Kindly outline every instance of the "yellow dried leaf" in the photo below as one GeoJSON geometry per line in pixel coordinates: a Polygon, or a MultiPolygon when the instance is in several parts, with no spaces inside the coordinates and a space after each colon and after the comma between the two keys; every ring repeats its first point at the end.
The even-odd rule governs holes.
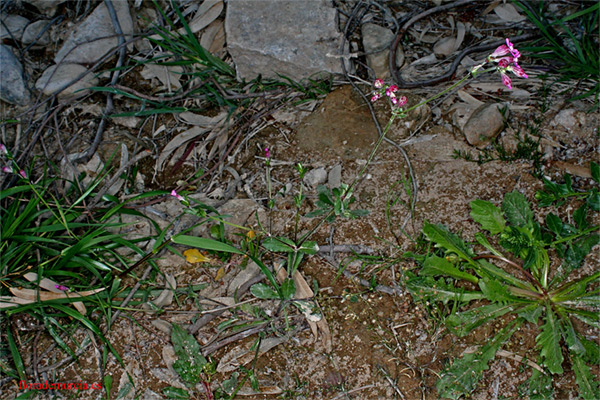
{"type": "Polygon", "coordinates": [[[192,263],[209,262],[213,261],[212,260],[204,255],[197,249],[189,249],[185,251],[184,250],[183,254],[186,258],[186,261],[192,263]]]}
{"type": "Polygon", "coordinates": [[[255,237],[256,236],[254,231],[253,230],[249,230],[251,231],[248,231],[246,235],[249,240],[253,240],[255,237]]]}
{"type": "Polygon", "coordinates": [[[222,267],[220,268],[219,268],[215,277],[215,281],[218,281],[222,279],[225,275],[225,269],[226,268],[222,267]]]}

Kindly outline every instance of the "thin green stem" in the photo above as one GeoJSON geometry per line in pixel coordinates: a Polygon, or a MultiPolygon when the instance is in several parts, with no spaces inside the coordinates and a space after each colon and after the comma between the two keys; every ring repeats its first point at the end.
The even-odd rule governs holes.
{"type": "Polygon", "coordinates": [[[593,226],[589,228],[574,235],[572,235],[568,237],[560,239],[555,241],[550,244],[551,247],[555,247],[558,244],[576,239],[589,233],[599,230],[600,226],[593,226]]]}
{"type": "MultiPolygon", "coordinates": [[[[365,164],[361,169],[352,182],[342,195],[342,201],[344,201],[347,197],[352,195],[354,189],[370,165],[375,155],[393,123],[397,117],[404,117],[409,112],[440,97],[452,90],[467,80],[472,74],[467,74],[466,76],[441,92],[405,110],[401,110],[392,108],[392,114],[382,133],[375,144],[365,164]]],[[[330,217],[334,214],[334,210],[332,209],[307,233],[303,235],[298,246],[300,246],[305,241],[330,217]]]]}

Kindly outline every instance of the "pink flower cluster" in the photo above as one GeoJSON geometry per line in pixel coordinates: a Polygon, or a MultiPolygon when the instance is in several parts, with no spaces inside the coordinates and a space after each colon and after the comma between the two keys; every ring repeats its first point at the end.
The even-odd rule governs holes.
{"type": "Polygon", "coordinates": [[[407,98],[404,96],[397,97],[396,92],[398,91],[398,87],[395,85],[387,85],[380,79],[376,79],[373,83],[375,90],[371,98],[371,102],[375,102],[385,95],[388,97],[393,106],[400,108],[404,106],[407,102],[407,98]]]}
{"type": "MultiPolygon", "coordinates": [[[[5,156],[10,160],[12,159],[12,155],[11,155],[6,147],[3,143],[0,143],[0,157],[4,157],[5,156]]],[[[11,166],[1,166],[0,170],[5,173],[13,173],[14,171],[13,167],[11,166]]],[[[27,179],[27,174],[24,169],[20,169],[18,173],[22,178],[27,179]]]]}
{"type": "Polygon", "coordinates": [[[506,45],[502,45],[496,48],[494,52],[488,56],[484,62],[472,69],[472,73],[484,66],[488,62],[493,62],[497,63],[497,69],[500,73],[503,84],[509,89],[512,89],[512,82],[507,73],[509,71],[521,78],[527,79],[528,75],[524,71],[518,64],[518,61],[521,56],[521,54],[513,45],[507,37],[506,40],[506,45]]]}

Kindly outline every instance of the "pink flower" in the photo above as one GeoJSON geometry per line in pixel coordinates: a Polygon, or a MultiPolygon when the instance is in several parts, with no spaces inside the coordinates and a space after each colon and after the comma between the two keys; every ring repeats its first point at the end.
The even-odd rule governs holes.
{"type": "Polygon", "coordinates": [[[8,152],[6,146],[4,144],[0,143],[0,155],[4,155],[8,154],[8,152]]]}
{"type": "Polygon", "coordinates": [[[516,62],[521,55],[519,51],[513,47],[515,46],[510,42],[509,38],[506,38],[506,41],[507,47],[510,52],[514,58],[516,62]]]}
{"type": "Polygon", "coordinates": [[[373,95],[370,100],[372,101],[370,102],[374,102],[381,98],[381,94],[377,93],[373,94],[373,95]]]}
{"type": "Polygon", "coordinates": [[[383,87],[384,83],[382,79],[376,79],[373,84],[376,89],[379,89],[383,87]]]}
{"type": "Polygon", "coordinates": [[[176,191],[177,190],[172,190],[171,195],[172,196],[176,198],[180,201],[184,201],[185,199],[184,200],[183,196],[179,195],[176,191]]]}
{"type": "Polygon", "coordinates": [[[398,103],[398,99],[394,96],[395,97],[390,97],[390,99],[393,105],[397,105],[398,103]]]}
{"type": "Polygon", "coordinates": [[[399,96],[397,105],[398,107],[402,107],[407,103],[407,99],[406,96],[399,96]]]}
{"type": "Polygon", "coordinates": [[[271,154],[269,148],[265,148],[265,156],[268,160],[269,159],[271,158],[271,154]]]}
{"type": "Polygon", "coordinates": [[[394,93],[398,91],[398,87],[396,85],[392,85],[388,87],[385,92],[388,97],[395,97],[394,93]]]}
{"type": "Polygon", "coordinates": [[[27,179],[27,175],[26,173],[22,168],[19,172],[19,176],[20,174],[23,178],[27,179]]]}
{"type": "Polygon", "coordinates": [[[518,77],[527,79],[528,77],[528,76],[520,66],[519,66],[515,63],[512,67],[508,67],[508,71],[509,70],[514,73],[518,77]]]}
{"type": "Polygon", "coordinates": [[[488,58],[488,59],[492,59],[504,56],[508,54],[509,54],[510,50],[506,45],[500,45],[488,58]]]}
{"type": "Polygon", "coordinates": [[[13,171],[13,169],[11,167],[7,166],[3,166],[1,170],[3,171],[1,172],[8,173],[12,173],[13,171]]]}
{"type": "Polygon", "coordinates": [[[512,89],[511,79],[510,78],[505,72],[501,72],[501,76],[502,82],[508,89],[512,89]]]}
{"type": "Polygon", "coordinates": [[[57,289],[63,291],[68,291],[69,289],[69,288],[63,285],[56,284],[55,287],[57,289]]]}

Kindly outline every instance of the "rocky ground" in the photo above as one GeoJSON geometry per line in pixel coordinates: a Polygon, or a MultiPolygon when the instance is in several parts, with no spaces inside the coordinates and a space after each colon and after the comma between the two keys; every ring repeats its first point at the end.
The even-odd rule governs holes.
{"type": "MultiPolygon", "coordinates": [[[[259,394],[246,383],[234,398],[363,399],[438,399],[435,383],[448,362],[487,340],[497,327],[485,326],[461,340],[450,334],[442,325],[443,307],[416,303],[402,285],[403,273],[416,265],[401,254],[413,249],[425,221],[444,224],[470,241],[478,228],[469,215],[469,202],[479,198],[499,204],[506,193],[518,190],[531,201],[542,183],[537,173],[559,182],[565,173],[573,175],[576,188],[591,186],[590,161],[598,160],[598,115],[588,100],[570,102],[558,91],[547,92],[534,62],[524,57],[523,68],[530,67],[528,80],[515,78],[510,92],[495,74],[481,76],[395,122],[356,190],[353,208],[369,210],[368,216],[322,224],[312,237],[323,250],[302,262],[300,272],[315,293],[324,316],[316,337],[303,315],[290,306],[283,313],[278,302],[255,299],[249,292],[236,298],[236,289],[261,278],[257,267],[240,256],[197,262],[165,250],[156,257],[158,270],[148,269],[141,280],[143,288],[196,287],[186,294],[165,296],[126,310],[105,334],[123,359],[123,366],[94,339],[74,363],[56,365],[65,356],[45,334],[37,338],[39,381],[100,383],[106,388],[106,376],[112,377],[112,387],[102,393],[58,391],[37,393],[38,398],[121,398],[160,399],[166,386],[186,388],[173,369],[174,353],[169,334],[173,322],[193,332],[204,354],[216,362],[216,372],[207,383],[214,391],[238,373],[241,380],[252,369],[261,389],[259,394]],[[539,136],[540,164],[526,158],[479,163],[455,157],[458,151],[475,155],[492,141],[512,150],[533,127],[539,136]],[[262,310],[271,322],[242,336],[223,328],[225,322],[261,322],[255,310],[262,310]],[[361,246],[359,257],[347,251],[348,246],[361,246]],[[260,336],[264,344],[259,351],[251,347],[260,336]],[[216,306],[230,306],[218,313],[206,311],[216,306]],[[370,291],[371,278],[382,286],[370,291]]],[[[15,118],[34,122],[2,125],[2,140],[19,156],[26,150],[53,156],[66,176],[74,176],[66,159],[72,160],[76,170],[93,177],[116,149],[120,154],[120,167],[139,167],[135,180],[118,179],[106,190],[122,198],[153,189],[187,189],[190,195],[217,208],[233,224],[253,228],[253,232],[288,237],[311,230],[317,219],[301,217],[296,228],[293,198],[301,186],[307,197],[301,213],[314,210],[319,183],[334,187],[351,182],[366,162],[378,136],[374,118],[384,127],[391,113],[385,103],[368,104],[372,78],[388,75],[387,48],[395,29],[386,6],[367,10],[360,28],[353,26],[356,40],[342,41],[342,31],[355,8],[354,2],[340,2],[319,14],[323,25],[336,21],[340,29],[316,31],[319,45],[303,53],[315,52],[308,67],[301,59],[276,65],[294,79],[321,69],[337,74],[329,94],[286,107],[252,106],[257,117],[242,130],[228,129],[223,108],[213,107],[203,114],[197,110],[202,100],[189,100],[185,105],[194,111],[114,118],[107,125],[98,148],[85,161],[80,159],[89,150],[108,105],[104,94],[76,92],[94,85],[109,85],[118,55],[102,56],[118,45],[138,60],[148,55],[139,41],[129,46],[115,37],[95,43],[92,54],[77,44],[98,33],[115,31],[109,12],[101,2],[66,4],[29,0],[4,6],[1,52],[8,52],[1,67],[3,120],[15,118]],[[317,64],[319,54],[338,54],[341,41],[346,51],[361,53],[344,76],[339,60],[317,64]],[[59,139],[47,137],[31,149],[27,146],[47,119],[53,123],[59,139]],[[269,148],[272,193],[280,193],[270,211],[264,148],[269,148]],[[197,170],[215,165],[217,172],[203,181],[190,183],[197,170]],[[298,162],[310,171],[302,181],[295,170],[298,162]],[[5,79],[16,79],[7,93],[5,79]]],[[[264,50],[289,28],[285,21],[270,30],[275,38],[265,37],[263,23],[256,21],[251,34],[233,29],[244,25],[244,10],[226,10],[236,2],[204,1],[187,8],[194,32],[212,52],[237,67],[238,79],[253,79],[248,74],[273,65],[264,50]],[[261,38],[255,49],[246,41],[261,38]]],[[[397,55],[396,62],[408,76],[425,64],[433,76],[445,67],[434,64],[459,51],[467,29],[481,34],[491,19],[509,24],[523,21],[501,7],[484,22],[474,15],[468,21],[451,11],[435,18],[443,29],[420,22],[407,33],[411,39],[397,55]],[[421,50],[429,43],[435,47],[437,60],[421,50]]],[[[527,381],[531,369],[523,369],[523,358],[535,360],[535,330],[519,331],[493,362],[472,397],[476,399],[520,399],[519,386],[527,381]]],[[[157,69],[147,63],[122,73],[119,83],[147,96],[159,96],[182,86],[178,67],[157,69]]],[[[112,0],[126,41],[146,26],[142,16],[155,17],[151,4],[112,0]]],[[[184,206],[174,198],[166,196],[138,208],[164,228],[182,213],[184,206]]],[[[411,106],[444,90],[452,81],[410,89],[400,88],[411,106]]],[[[577,399],[574,373],[569,370],[555,380],[556,399],[577,399]]],[[[150,224],[133,217],[125,235],[155,235],[150,224]]],[[[133,110],[140,104],[119,94],[110,105],[112,113],[133,110]]],[[[18,398],[15,381],[3,378],[0,398],[18,398]]],[[[227,237],[238,244],[247,232],[228,227],[227,237]]],[[[145,265],[123,282],[131,288],[144,273],[145,265]]],[[[33,364],[31,346],[21,346],[26,367],[33,364]]],[[[72,334],[79,344],[92,335],[82,328],[72,334]]],[[[585,260],[589,270],[600,262],[597,250],[585,260]]],[[[24,324],[20,331],[25,343],[36,335],[24,324]]],[[[190,227],[198,221],[187,215],[176,229],[190,227]]],[[[270,265],[281,264],[280,256],[268,254],[264,261],[270,265]]],[[[407,5],[395,11],[398,19],[411,11],[407,5]]],[[[210,235],[203,225],[193,231],[195,235],[210,235]]],[[[468,63],[458,68],[458,78],[467,71],[468,63]]],[[[264,102],[273,105],[280,99],[274,95],[264,102]]],[[[569,82],[554,86],[569,92],[569,82]]],[[[587,333],[597,341],[598,331],[587,333]]]]}

